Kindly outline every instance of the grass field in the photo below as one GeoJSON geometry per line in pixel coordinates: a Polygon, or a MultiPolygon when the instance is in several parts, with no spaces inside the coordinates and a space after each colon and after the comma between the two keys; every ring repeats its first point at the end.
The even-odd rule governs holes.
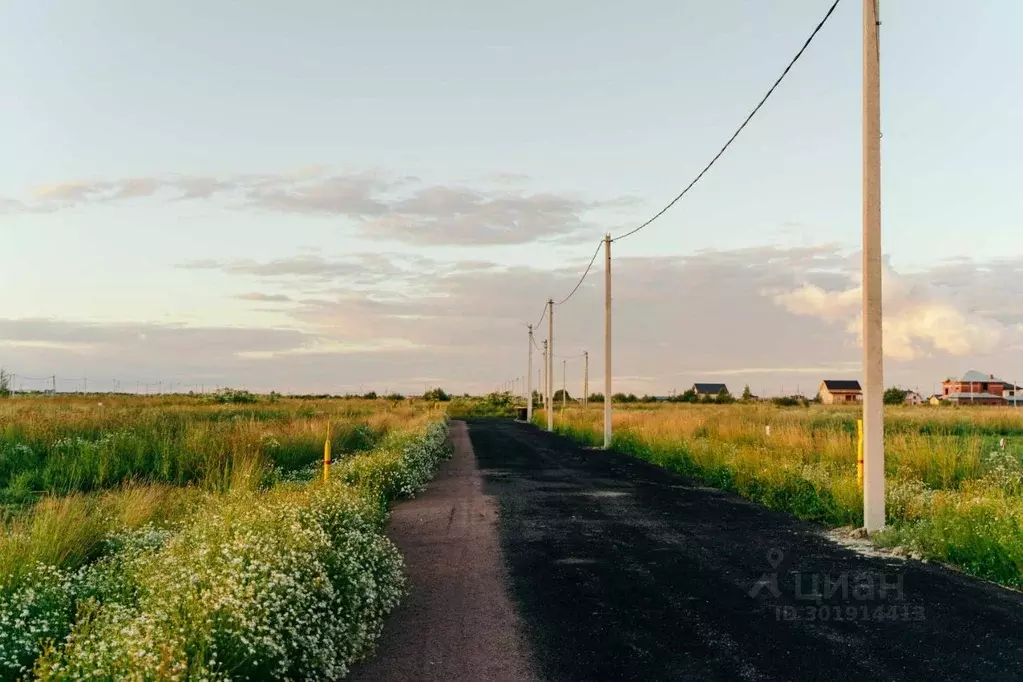
{"type": "MultiPolygon", "coordinates": [[[[928,558],[943,561],[976,575],[1016,587],[1023,587],[1023,412],[1008,408],[934,408],[886,407],[886,505],[889,528],[875,541],[928,558]]],[[[833,526],[862,525],[862,499],[856,479],[856,419],[860,416],[855,408],[784,408],[760,404],[736,405],[667,405],[615,406],[614,421],[614,448],[780,510],[833,526]]],[[[595,446],[603,442],[601,405],[572,407],[556,414],[556,430],[595,446]]]]}
{"type": "Polygon", "coordinates": [[[400,557],[381,531],[389,502],[398,496],[414,494],[446,451],[443,411],[430,403],[376,400],[280,400],[241,405],[208,404],[192,397],[11,397],[0,402],[0,679],[70,679],[99,675],[102,679],[335,679],[371,650],[385,617],[405,592],[400,557]],[[322,480],[322,456],[329,422],[334,459],[329,483],[322,480]]]}

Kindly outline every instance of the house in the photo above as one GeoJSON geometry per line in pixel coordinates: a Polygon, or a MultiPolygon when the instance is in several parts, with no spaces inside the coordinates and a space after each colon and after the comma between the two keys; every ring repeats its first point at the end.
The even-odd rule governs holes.
{"type": "Polygon", "coordinates": [[[1022,389],[1009,382],[997,378],[992,374],[986,374],[971,369],[960,379],[949,378],[942,382],[942,399],[952,404],[985,405],[998,405],[1015,404],[1019,394],[1022,389]]]}
{"type": "Polygon", "coordinates": [[[722,391],[729,392],[725,383],[694,383],[693,388],[697,398],[701,399],[706,398],[716,398],[722,391]]]}
{"type": "Polygon", "coordinates": [[[923,405],[925,401],[921,395],[915,391],[910,390],[906,394],[904,398],[904,404],[909,405],[916,406],[923,405]]]}
{"type": "Polygon", "coordinates": [[[941,405],[942,401],[942,394],[934,394],[928,399],[928,403],[933,406],[937,406],[941,405]]]}
{"type": "Polygon", "coordinates": [[[819,389],[822,404],[845,404],[858,403],[862,401],[862,390],[858,380],[823,380],[819,389]]]}

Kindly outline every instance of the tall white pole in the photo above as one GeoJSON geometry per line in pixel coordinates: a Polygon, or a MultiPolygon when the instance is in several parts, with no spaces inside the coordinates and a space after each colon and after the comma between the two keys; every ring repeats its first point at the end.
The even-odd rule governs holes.
{"type": "Polygon", "coordinates": [[[541,383],[542,385],[542,402],[545,414],[549,408],[548,397],[548,382],[547,375],[548,366],[547,362],[548,354],[548,340],[543,340],[543,364],[542,368],[543,378],[541,383]]]}
{"type": "Polygon", "coordinates": [[[585,409],[588,405],[588,397],[589,393],[588,388],[588,351],[584,351],[584,375],[583,390],[582,403],[585,409]]]}
{"type": "Polygon", "coordinates": [[[567,360],[563,360],[563,411],[567,406],[567,360]]]}
{"type": "Polygon", "coordinates": [[[611,343],[612,339],[611,330],[611,238],[609,232],[604,238],[605,252],[605,353],[604,363],[605,367],[604,408],[604,449],[610,449],[612,440],[611,407],[612,385],[611,343]]]}
{"type": "Polygon", "coordinates": [[[883,529],[885,521],[882,311],[882,271],[880,183],[881,154],[879,48],[878,0],[863,0],[863,207],[862,290],[864,397],[863,411],[864,429],[864,524],[867,532],[883,529]]]}
{"type": "Polygon", "coordinates": [[[531,323],[528,327],[528,366],[526,378],[527,422],[531,423],[533,414],[532,387],[532,373],[533,337],[533,329],[531,323]]]}
{"type": "Polygon", "coordinates": [[[547,378],[549,401],[549,408],[547,412],[547,429],[549,432],[553,431],[553,391],[554,373],[553,375],[554,341],[553,313],[554,305],[553,300],[549,298],[548,305],[548,319],[549,323],[548,346],[548,354],[547,358],[548,364],[547,378]]]}

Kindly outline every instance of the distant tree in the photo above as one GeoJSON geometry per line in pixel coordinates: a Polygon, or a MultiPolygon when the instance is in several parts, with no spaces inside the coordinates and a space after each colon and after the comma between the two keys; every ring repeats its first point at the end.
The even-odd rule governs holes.
{"type": "Polygon", "coordinates": [[[600,403],[604,403],[604,395],[601,393],[591,393],[588,398],[588,402],[600,403]]]}
{"type": "Polygon", "coordinates": [[[799,406],[801,402],[798,397],[790,396],[780,396],[772,399],[772,403],[778,406],[799,406]]]}
{"type": "Polygon", "coordinates": [[[714,402],[721,404],[730,404],[735,402],[734,398],[726,388],[722,388],[715,397],[714,402]]]}
{"type": "Polygon", "coordinates": [[[379,397],[375,391],[371,391],[366,393],[361,396],[362,399],[371,400],[375,400],[379,397]]]}
{"type": "Polygon", "coordinates": [[[897,387],[890,387],[884,391],[883,398],[883,403],[887,405],[896,405],[903,404],[908,391],[897,387]]]}
{"type": "Polygon", "coordinates": [[[570,402],[573,400],[570,394],[562,389],[558,389],[554,392],[553,399],[556,403],[560,403],[563,399],[563,398],[570,402]]]}
{"type": "Polygon", "coordinates": [[[439,402],[446,402],[451,400],[451,396],[442,389],[438,387],[426,391],[423,396],[424,400],[439,402]]]}
{"type": "Polygon", "coordinates": [[[741,398],[742,402],[749,402],[754,400],[757,398],[752,393],[750,388],[747,383],[744,388],[741,398]]]}
{"type": "Polygon", "coordinates": [[[0,398],[5,398],[10,396],[11,392],[12,377],[4,368],[0,368],[0,398]]]}
{"type": "Polygon", "coordinates": [[[393,392],[385,396],[385,399],[394,402],[399,402],[404,400],[405,396],[400,393],[393,392]]]}
{"type": "Polygon", "coordinates": [[[638,399],[636,395],[632,393],[627,394],[621,393],[616,393],[612,395],[612,402],[623,403],[634,403],[638,401],[638,399]]]}
{"type": "Polygon", "coordinates": [[[643,403],[653,403],[657,402],[657,398],[648,394],[644,394],[639,400],[643,403]]]}
{"type": "Polygon", "coordinates": [[[678,398],[678,402],[689,403],[694,403],[698,401],[698,397],[696,392],[694,388],[690,388],[682,393],[678,398]]]}

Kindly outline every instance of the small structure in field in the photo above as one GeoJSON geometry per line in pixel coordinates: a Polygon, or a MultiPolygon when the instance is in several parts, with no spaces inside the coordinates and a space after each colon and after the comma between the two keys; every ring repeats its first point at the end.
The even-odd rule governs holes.
{"type": "Polygon", "coordinates": [[[823,380],[819,389],[822,404],[850,404],[862,402],[862,390],[858,380],[823,380]]]}
{"type": "Polygon", "coordinates": [[[906,394],[903,401],[905,405],[919,406],[924,404],[925,400],[920,394],[915,391],[910,390],[906,394]]]}
{"type": "Polygon", "coordinates": [[[942,394],[934,394],[928,399],[928,403],[933,406],[938,406],[942,404],[942,394]]]}
{"type": "Polygon", "coordinates": [[[723,383],[694,383],[693,389],[698,399],[715,398],[723,392],[728,393],[727,385],[723,383]]]}

